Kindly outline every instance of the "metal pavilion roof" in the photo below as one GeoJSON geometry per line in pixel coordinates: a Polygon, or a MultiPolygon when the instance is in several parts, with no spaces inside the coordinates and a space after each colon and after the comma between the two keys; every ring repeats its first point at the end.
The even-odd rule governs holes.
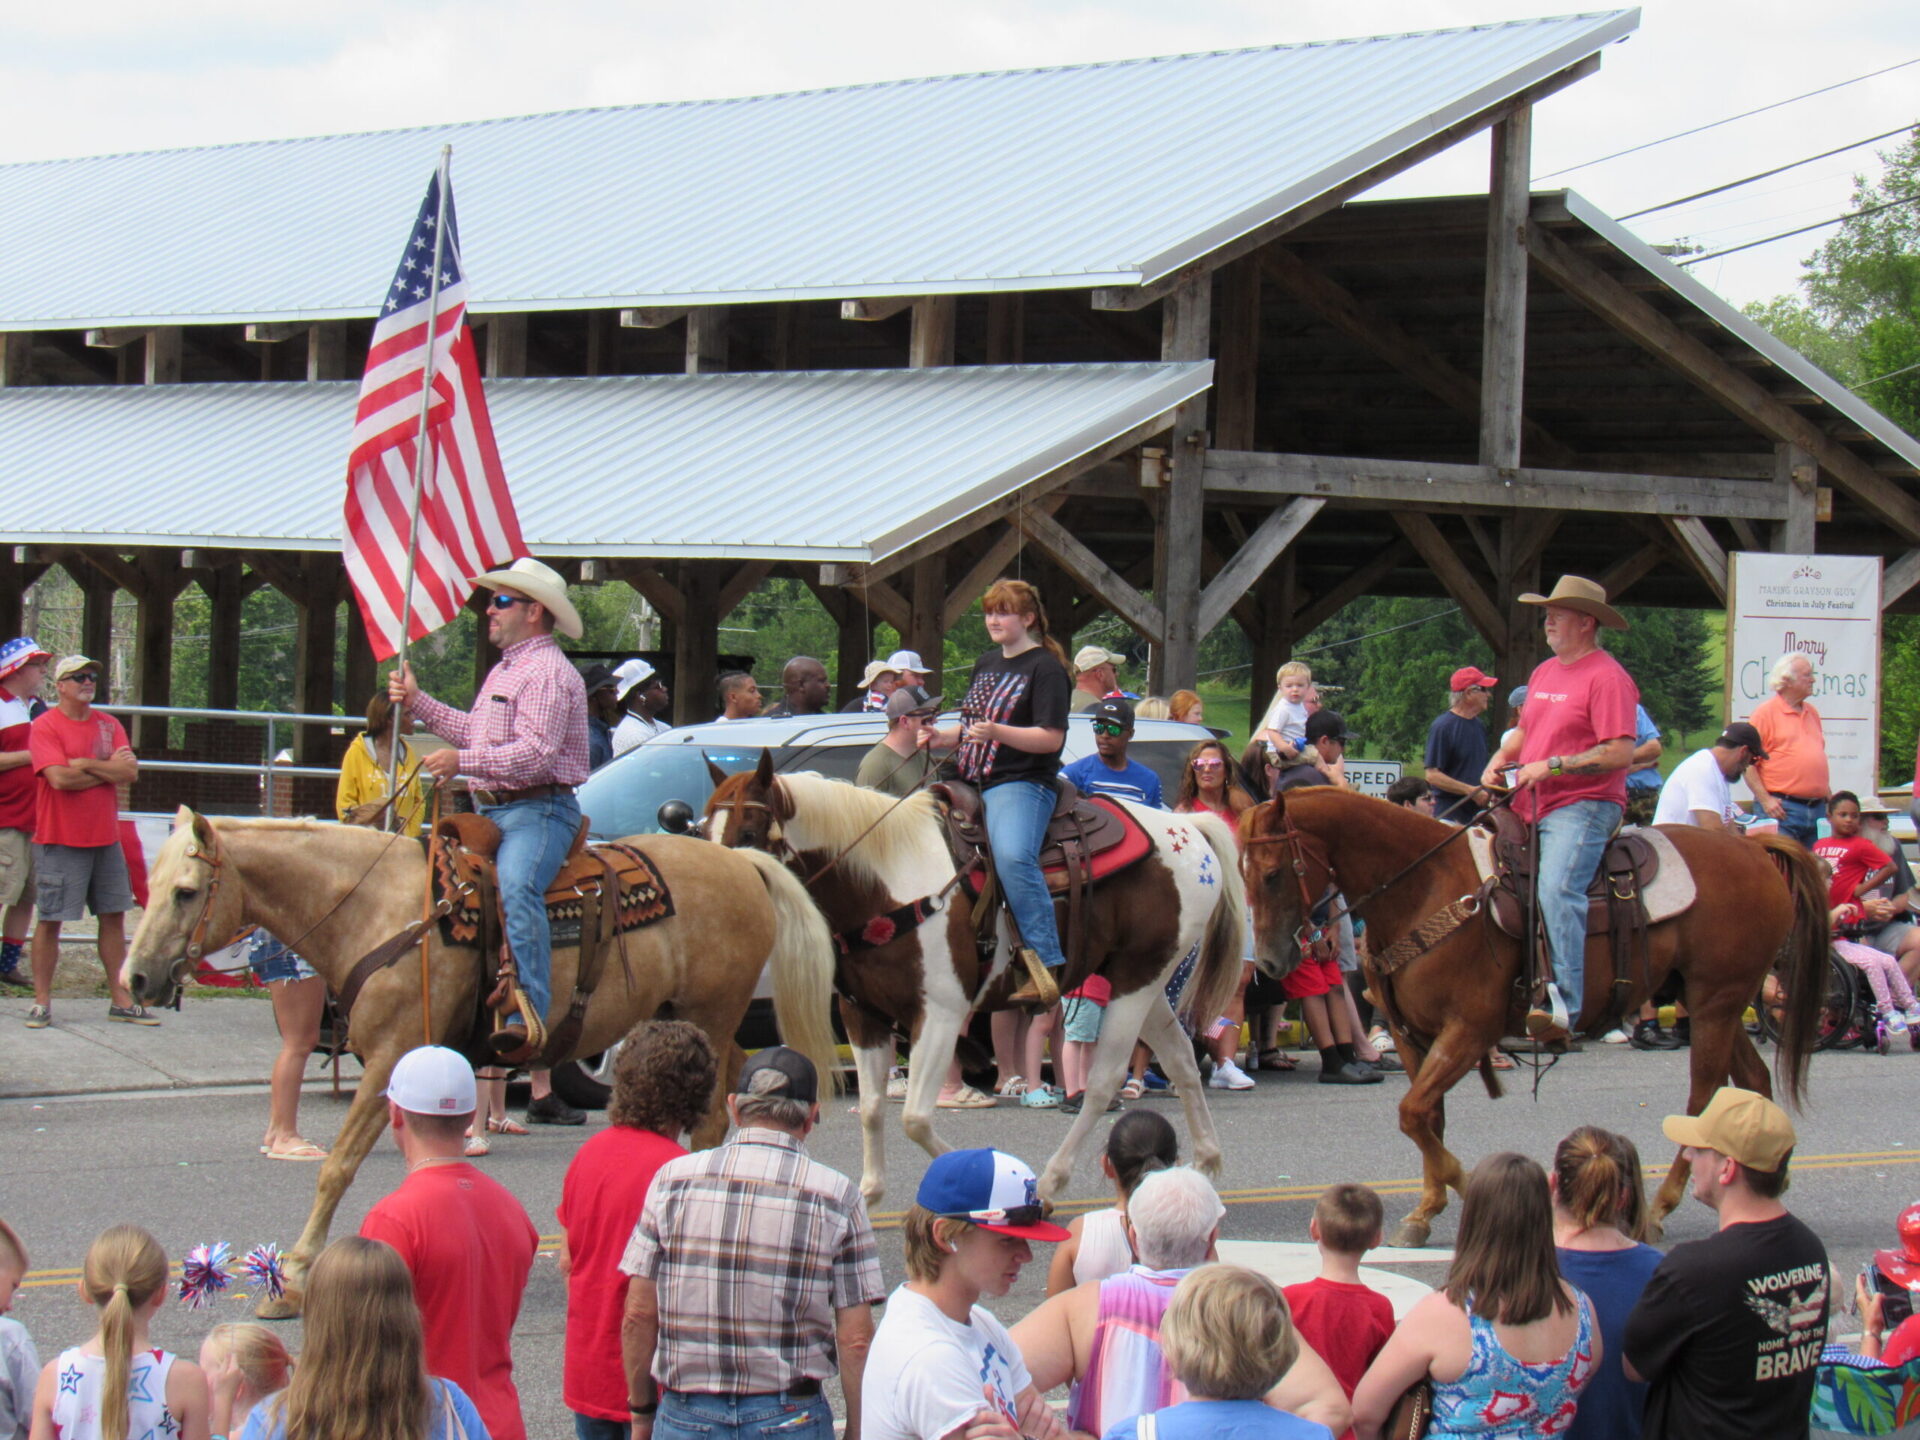
{"type": "MultiPolygon", "coordinates": [[[[488,381],[487,389],[497,437],[527,544],[537,552],[568,556],[714,557],[871,562],[1115,439],[1208,387],[1212,363],[1196,362],[488,381]]],[[[337,551],[356,383],[0,388],[0,452],[15,498],[4,538],[19,543],[337,551]]]]}
{"type": "Polygon", "coordinates": [[[0,329],[345,318],[372,315],[442,143],[449,142],[476,310],[507,311],[1132,285],[1153,280],[1632,33],[1638,9],[1425,33],[874,85],[735,100],[579,111],[486,122],[0,167],[7,242],[0,250],[0,329]]]}

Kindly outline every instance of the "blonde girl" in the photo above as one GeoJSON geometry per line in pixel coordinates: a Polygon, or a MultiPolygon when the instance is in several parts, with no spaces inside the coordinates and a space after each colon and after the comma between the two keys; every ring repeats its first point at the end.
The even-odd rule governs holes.
{"type": "Polygon", "coordinates": [[[129,1440],[129,1436],[177,1432],[181,1440],[209,1440],[209,1402],[208,1382],[198,1365],[150,1346],[149,1323],[168,1297],[169,1266],[166,1255],[148,1231],[123,1224],[104,1231],[89,1248],[78,1287],[81,1297],[99,1311],[99,1328],[88,1342],[64,1351],[42,1369],[36,1391],[30,1440],[129,1440]]]}
{"type": "Polygon", "coordinates": [[[215,1436],[230,1435],[234,1417],[244,1418],[259,1402],[287,1387],[294,1361],[279,1336],[265,1326],[252,1323],[225,1323],[214,1326],[202,1343],[198,1362],[206,1374],[211,1394],[211,1429],[215,1436]]]}

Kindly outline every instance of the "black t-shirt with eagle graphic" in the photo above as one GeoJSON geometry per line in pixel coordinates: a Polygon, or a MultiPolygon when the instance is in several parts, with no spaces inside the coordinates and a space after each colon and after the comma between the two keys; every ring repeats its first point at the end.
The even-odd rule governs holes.
{"type": "MultiPolygon", "coordinates": [[[[1036,727],[1066,731],[1073,688],[1067,669],[1045,645],[1037,645],[1009,659],[997,647],[983,655],[976,663],[961,705],[963,735],[976,721],[986,720],[1015,727],[1036,727]]],[[[1016,779],[1050,784],[1061,767],[1060,753],[1033,754],[1002,743],[963,739],[955,759],[960,777],[984,789],[1016,779]]]]}

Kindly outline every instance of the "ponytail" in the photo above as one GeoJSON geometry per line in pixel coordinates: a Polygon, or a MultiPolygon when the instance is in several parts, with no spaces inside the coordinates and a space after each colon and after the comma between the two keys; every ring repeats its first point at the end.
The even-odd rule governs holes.
{"type": "Polygon", "coordinates": [[[151,1234],[136,1226],[120,1225],[103,1232],[90,1247],[83,1268],[82,1284],[87,1297],[101,1312],[101,1346],[107,1364],[101,1398],[100,1434],[103,1440],[127,1440],[129,1425],[128,1392],[133,1355],[134,1316],[168,1284],[168,1261],[151,1234]]]}
{"type": "Polygon", "coordinates": [[[1598,1127],[1583,1126],[1568,1135],[1556,1149],[1553,1162],[1559,1207],[1583,1229],[1612,1225],[1627,1233],[1633,1222],[1629,1192],[1640,1194],[1637,1154],[1632,1163],[1624,1163],[1617,1143],[1624,1139],[1598,1127]]]}
{"type": "Polygon", "coordinates": [[[1063,646],[1050,632],[1047,614],[1037,589],[1028,582],[1003,577],[989,587],[982,599],[982,607],[984,612],[1034,616],[1034,622],[1029,632],[1066,668],[1072,671],[1067,653],[1063,646]]]}

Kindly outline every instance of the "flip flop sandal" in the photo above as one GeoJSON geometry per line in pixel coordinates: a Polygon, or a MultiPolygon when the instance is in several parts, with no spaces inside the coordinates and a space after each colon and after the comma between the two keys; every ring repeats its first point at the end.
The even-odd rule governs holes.
{"type": "Polygon", "coordinates": [[[1297,1061],[1291,1056],[1277,1048],[1260,1051],[1258,1059],[1258,1068],[1264,1071],[1289,1072],[1297,1070],[1297,1061]]]}
{"type": "Polygon", "coordinates": [[[1001,1083],[995,1090],[995,1095],[1002,1098],[1019,1099],[1025,1095],[1030,1087],[1020,1075],[1014,1075],[1001,1083]]]}
{"type": "Polygon", "coordinates": [[[328,1158],[327,1152],[312,1142],[302,1139],[292,1146],[282,1149],[270,1149],[262,1146],[262,1151],[269,1159],[284,1161],[322,1161],[328,1158]]]}
{"type": "Polygon", "coordinates": [[[1119,1094],[1120,1098],[1126,1100],[1137,1100],[1142,1098],[1144,1094],[1144,1087],[1137,1080],[1129,1079],[1123,1086],[1119,1094]]]}
{"type": "Polygon", "coordinates": [[[480,1135],[466,1137],[463,1149],[463,1155],[468,1158],[481,1158],[490,1154],[490,1143],[484,1136],[480,1135]]]}
{"type": "Polygon", "coordinates": [[[526,1126],[508,1116],[497,1119],[490,1116],[486,1122],[486,1128],[490,1133],[514,1136],[526,1136],[531,1133],[526,1126]]]}
{"type": "Polygon", "coordinates": [[[995,1098],[969,1085],[964,1085],[950,1095],[939,1098],[936,1102],[937,1108],[952,1109],[966,1109],[993,1108],[996,1103],[995,1098]]]}

